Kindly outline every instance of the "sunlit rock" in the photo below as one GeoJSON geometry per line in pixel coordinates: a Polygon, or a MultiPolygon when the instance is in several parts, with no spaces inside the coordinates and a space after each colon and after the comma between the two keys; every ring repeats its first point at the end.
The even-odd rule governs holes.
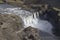
{"type": "Polygon", "coordinates": [[[23,27],[23,23],[22,19],[18,16],[13,14],[0,14],[0,40],[18,40],[19,39],[16,33],[16,31],[21,30],[23,27]]]}

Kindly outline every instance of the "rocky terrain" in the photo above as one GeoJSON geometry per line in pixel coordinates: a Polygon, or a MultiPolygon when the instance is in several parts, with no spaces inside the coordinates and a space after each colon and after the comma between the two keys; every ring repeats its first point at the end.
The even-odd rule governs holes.
{"type": "Polygon", "coordinates": [[[23,27],[23,22],[21,18],[16,15],[12,14],[0,14],[0,40],[58,40],[55,36],[49,33],[39,30],[35,28],[30,27],[30,26],[26,28],[23,27]]]}
{"type": "MultiPolygon", "coordinates": [[[[0,40],[59,40],[56,38],[60,37],[60,9],[57,9],[60,8],[58,4],[59,4],[60,1],[58,0],[48,0],[50,1],[46,0],[0,0],[0,3],[4,3],[6,4],[2,4],[4,5],[0,4],[1,5],[3,5],[1,6],[0,7],[2,8],[13,8],[11,9],[3,9],[4,11],[4,13],[1,9],[0,12],[1,12],[0,15],[0,40]],[[49,25],[47,24],[51,23],[53,26],[52,30],[53,32],[52,33],[54,34],[51,34],[47,32],[40,30],[39,29],[44,27],[44,29],[47,27],[49,27],[45,25],[49,25]],[[15,5],[16,8],[16,6],[22,8],[20,9],[13,9],[15,5]],[[25,26],[24,23],[25,22],[27,23],[25,24],[29,26],[27,27],[26,25],[26,29],[24,26],[25,26]],[[30,24],[34,25],[34,27],[30,25],[30,24]],[[45,26],[41,26],[40,26],[40,24],[43,25],[45,26]],[[28,15],[29,13],[33,15],[28,15]],[[39,20],[39,22],[37,21],[36,20],[36,19],[39,20]],[[24,14],[24,16],[20,15],[23,14],[24,14]],[[12,6],[10,7],[10,5],[14,5],[12,6]],[[42,19],[44,21],[41,22],[42,19]],[[9,14],[10,11],[11,14],[9,14]],[[55,8],[56,6],[57,8],[55,8]],[[24,10],[21,10],[22,9],[24,10]],[[16,14],[18,15],[15,15],[16,14]],[[40,22],[42,23],[39,23],[40,22]],[[38,24],[35,24],[36,23],[38,24]]],[[[50,32],[49,29],[50,28],[52,27],[50,25],[49,28],[45,29],[50,32]]]]}
{"type": "Polygon", "coordinates": [[[23,30],[19,32],[18,33],[19,36],[21,40],[59,40],[55,38],[55,36],[43,31],[39,30],[35,29],[37,28],[33,28],[30,26],[28,27],[23,30]]]}
{"type": "Polygon", "coordinates": [[[15,38],[17,37],[15,32],[22,29],[23,28],[22,19],[19,19],[21,18],[17,16],[12,14],[0,14],[0,40],[15,40],[13,39],[17,40],[19,40],[15,38]]]}

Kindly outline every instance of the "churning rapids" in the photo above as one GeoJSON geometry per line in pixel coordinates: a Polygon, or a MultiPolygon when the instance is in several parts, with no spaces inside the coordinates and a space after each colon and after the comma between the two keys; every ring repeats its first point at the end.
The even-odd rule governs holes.
{"type": "Polygon", "coordinates": [[[0,4],[0,13],[6,13],[11,14],[11,13],[15,14],[19,16],[21,16],[21,17],[23,20],[25,25],[23,26],[25,27],[32,26],[30,27],[38,28],[40,30],[47,31],[45,32],[52,33],[52,29],[53,27],[51,23],[45,20],[41,20],[39,17],[39,13],[37,12],[38,13],[34,12],[30,12],[25,10],[20,9],[22,8],[16,7],[18,8],[13,8],[13,6],[5,4],[0,4]]]}

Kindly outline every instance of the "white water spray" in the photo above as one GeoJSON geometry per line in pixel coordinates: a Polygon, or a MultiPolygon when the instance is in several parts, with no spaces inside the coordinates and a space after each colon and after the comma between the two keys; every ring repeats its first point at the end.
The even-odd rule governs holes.
{"type": "Polygon", "coordinates": [[[28,11],[22,10],[20,9],[22,8],[7,8],[5,9],[2,10],[4,11],[0,10],[2,14],[3,13],[10,13],[8,14],[12,13],[17,14],[15,15],[21,16],[21,17],[24,22],[25,26],[24,25],[25,28],[29,26],[36,28],[39,28],[37,29],[45,31],[51,33],[52,33],[52,29],[53,27],[50,22],[49,22],[45,20],[41,20],[36,17],[39,16],[38,12],[36,16],[36,13],[32,13],[28,11]]]}

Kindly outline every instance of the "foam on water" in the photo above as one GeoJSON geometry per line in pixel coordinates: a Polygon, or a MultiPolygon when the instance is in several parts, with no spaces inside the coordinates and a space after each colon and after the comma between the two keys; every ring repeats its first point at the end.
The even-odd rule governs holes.
{"type": "Polygon", "coordinates": [[[33,16],[28,16],[30,17],[24,18],[25,27],[31,26],[35,28],[37,28],[44,31],[51,33],[52,33],[52,29],[53,27],[51,23],[45,20],[41,20],[35,17],[34,19],[33,16]]]}

